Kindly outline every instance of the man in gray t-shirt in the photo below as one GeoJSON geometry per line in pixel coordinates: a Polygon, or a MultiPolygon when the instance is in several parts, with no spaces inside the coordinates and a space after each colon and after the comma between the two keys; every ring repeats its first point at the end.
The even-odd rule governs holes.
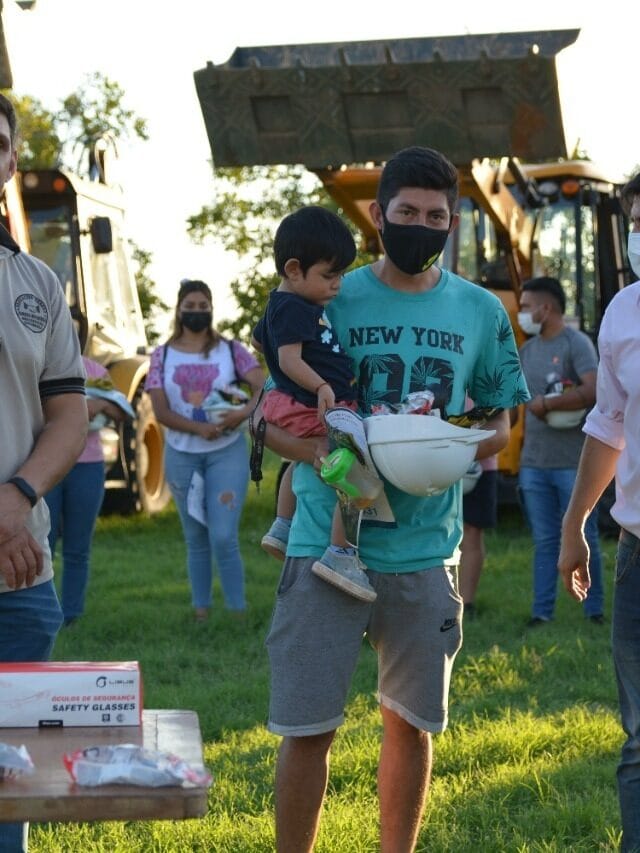
{"type": "MultiPolygon", "coordinates": [[[[44,264],[21,250],[8,231],[0,225],[0,386],[2,390],[0,421],[2,448],[0,455],[0,663],[48,660],[63,617],[53,582],[53,571],[48,543],[49,515],[43,496],[71,468],[84,446],[87,427],[87,408],[84,395],[84,372],[78,340],[60,283],[54,273],[44,264]]],[[[8,99],[0,94],[0,193],[17,169],[15,109],[8,99]]],[[[21,823],[0,823],[0,851],[26,850],[26,826],[21,823]]]]}
{"type": "MultiPolygon", "coordinates": [[[[553,617],[557,587],[561,523],[571,495],[584,438],[581,427],[587,410],[594,404],[597,361],[595,347],[588,336],[567,326],[564,321],[565,295],[560,283],[556,278],[542,277],[524,283],[518,319],[523,331],[531,336],[520,349],[522,367],[532,398],[525,408],[524,442],[520,458],[519,485],[524,508],[534,539],[533,602],[530,626],[542,625],[553,617]]],[[[597,515],[595,510],[588,520],[585,530],[590,549],[591,588],[584,604],[585,617],[598,624],[603,623],[603,593],[597,515]]]]}

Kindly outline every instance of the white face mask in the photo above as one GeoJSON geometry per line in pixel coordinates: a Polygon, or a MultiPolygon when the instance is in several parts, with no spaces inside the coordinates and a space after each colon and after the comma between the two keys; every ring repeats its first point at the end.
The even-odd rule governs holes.
{"type": "Polygon", "coordinates": [[[635,274],[640,278],[640,232],[630,232],[628,236],[628,257],[630,265],[635,274]]]}
{"type": "Polygon", "coordinates": [[[536,335],[540,333],[542,325],[540,322],[535,322],[533,321],[531,312],[518,312],[517,319],[521,330],[527,335],[536,335]]]}

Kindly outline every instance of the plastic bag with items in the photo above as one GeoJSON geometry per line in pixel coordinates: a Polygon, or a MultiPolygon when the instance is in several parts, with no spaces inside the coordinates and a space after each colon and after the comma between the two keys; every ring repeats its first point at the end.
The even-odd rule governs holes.
{"type": "MultiPolygon", "coordinates": [[[[201,404],[204,411],[208,422],[215,424],[220,422],[226,412],[236,410],[242,409],[246,404],[250,398],[248,394],[238,386],[232,385],[227,385],[222,388],[212,390],[201,404]]],[[[236,429],[248,429],[248,419],[244,419],[236,429]]]]}
{"type": "Polygon", "coordinates": [[[22,775],[28,775],[34,772],[34,766],[31,758],[25,746],[16,747],[5,743],[0,743],[0,781],[4,779],[15,778],[22,775]]]}
{"type": "Polygon", "coordinates": [[[109,784],[121,784],[154,787],[178,785],[182,787],[209,787],[213,778],[205,769],[193,767],[177,756],[169,753],[153,751],[131,744],[89,747],[63,756],[65,766],[77,784],[91,787],[109,784]]]}

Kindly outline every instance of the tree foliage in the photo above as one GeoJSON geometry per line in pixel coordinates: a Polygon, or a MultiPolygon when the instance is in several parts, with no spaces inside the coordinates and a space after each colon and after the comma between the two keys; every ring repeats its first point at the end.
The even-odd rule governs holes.
{"type": "MultiPolygon", "coordinates": [[[[99,71],[87,75],[77,89],[62,100],[59,110],[49,110],[34,96],[10,93],[17,112],[20,136],[19,165],[22,171],[33,169],[52,169],[64,166],[86,177],[98,177],[92,169],[95,165],[95,145],[102,139],[113,145],[119,140],[134,137],[144,140],[148,139],[146,120],[124,105],[124,89],[99,71]]],[[[131,240],[133,260],[137,267],[134,273],[148,340],[153,344],[160,336],[153,326],[160,312],[167,311],[168,307],[155,292],[156,284],[149,275],[148,270],[152,260],[151,253],[141,248],[131,240]]]]}
{"type": "Polygon", "coordinates": [[[136,137],[145,141],[149,139],[146,120],[124,106],[124,91],[120,85],[100,72],[94,72],[85,76],[84,80],[76,90],[63,99],[61,108],[57,114],[58,127],[61,134],[65,153],[78,171],[85,169],[91,170],[93,147],[98,140],[106,139],[117,147],[118,140],[136,137]]]}
{"type": "Polygon", "coordinates": [[[59,165],[61,154],[61,143],[57,129],[57,116],[43,106],[39,100],[29,95],[12,97],[17,114],[19,129],[19,161],[21,169],[26,170],[43,168],[55,168],[59,165]]]}
{"type": "Polygon", "coordinates": [[[134,138],[145,140],[149,139],[146,120],[124,105],[125,92],[119,84],[99,71],[85,75],[77,89],[61,100],[59,109],[49,110],[37,99],[29,95],[11,95],[18,114],[22,145],[19,155],[21,169],[54,168],[64,165],[82,175],[90,174],[95,143],[105,140],[117,147],[118,140],[134,138]]]}
{"type": "MultiPolygon", "coordinates": [[[[241,339],[248,340],[251,332],[264,310],[270,291],[278,285],[279,279],[274,266],[272,252],[274,233],[281,219],[289,213],[305,205],[317,204],[341,213],[318,179],[302,166],[258,166],[215,170],[216,182],[222,186],[216,200],[188,219],[188,232],[195,243],[201,244],[210,238],[216,238],[226,250],[236,254],[241,269],[229,286],[237,304],[237,316],[232,320],[223,321],[217,325],[241,339]]],[[[369,258],[361,254],[358,263],[366,262],[369,258]]]]}

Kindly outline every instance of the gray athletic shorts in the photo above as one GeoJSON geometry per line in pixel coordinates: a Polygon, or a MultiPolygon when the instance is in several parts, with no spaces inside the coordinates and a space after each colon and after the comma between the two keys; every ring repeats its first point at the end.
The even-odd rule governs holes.
{"type": "Polygon", "coordinates": [[[361,602],[312,574],[311,567],[316,558],[287,558],[281,576],[270,630],[266,642],[271,668],[271,691],[268,729],[276,734],[288,736],[308,736],[332,731],[344,721],[344,710],[352,677],[365,633],[378,656],[378,690],[380,702],[418,729],[433,732],[443,731],[447,726],[448,692],[453,662],[462,642],[461,620],[462,600],[457,591],[457,569],[439,567],[411,573],[389,574],[368,570],[368,577],[378,596],[374,603],[361,602]]]}

